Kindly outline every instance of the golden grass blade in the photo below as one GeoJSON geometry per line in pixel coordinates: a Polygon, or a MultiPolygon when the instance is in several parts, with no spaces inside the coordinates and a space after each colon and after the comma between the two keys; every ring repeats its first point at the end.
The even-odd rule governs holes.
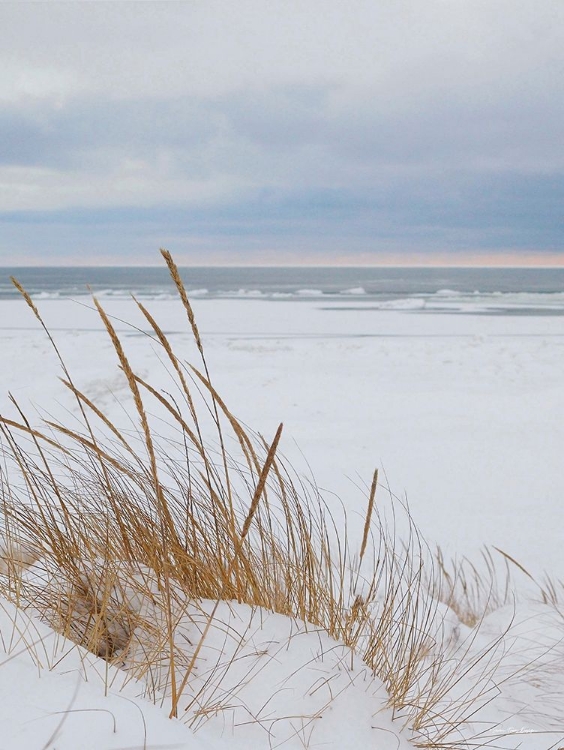
{"type": "Polygon", "coordinates": [[[500,554],[508,561],[516,567],[528,577],[528,578],[536,583],[534,578],[526,568],[522,565],[513,557],[499,548],[494,545],[493,548],[500,554]]]}
{"type": "Polygon", "coordinates": [[[239,547],[242,545],[248,533],[252,521],[257,509],[261,497],[263,493],[270,470],[273,464],[276,453],[283,429],[283,424],[281,423],[277,430],[273,441],[268,452],[267,456],[256,487],[249,511],[245,520],[239,541],[239,547]]]}
{"type": "Polygon", "coordinates": [[[367,543],[372,521],[372,517],[378,479],[378,468],[374,472],[369,498],[365,522],[364,526],[363,535],[359,557],[362,561],[366,550],[367,543]]]}
{"type": "Polygon", "coordinates": [[[195,342],[203,358],[203,345],[193,311],[187,295],[186,290],[177,267],[169,251],[162,249],[160,251],[168,267],[171,276],[175,284],[178,293],[187,314],[195,342]]]}

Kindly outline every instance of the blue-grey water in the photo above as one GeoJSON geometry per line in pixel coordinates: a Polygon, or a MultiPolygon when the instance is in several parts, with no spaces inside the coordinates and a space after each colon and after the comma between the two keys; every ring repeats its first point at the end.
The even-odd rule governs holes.
{"type": "MultiPolygon", "coordinates": [[[[564,316],[564,269],[506,268],[455,268],[267,267],[193,267],[180,269],[189,296],[195,299],[215,299],[220,298],[298,301],[315,299],[329,309],[337,300],[341,310],[345,301],[348,307],[364,311],[395,308],[410,312],[475,314],[484,315],[535,315],[564,316]]],[[[117,299],[129,298],[132,294],[141,299],[168,299],[177,296],[166,267],[22,267],[18,268],[0,268],[0,299],[18,299],[19,295],[9,278],[15,276],[35,299],[59,299],[79,297],[93,293],[102,298],[117,299]]]]}
{"type": "MultiPolygon", "coordinates": [[[[360,297],[376,299],[390,299],[435,295],[444,296],[505,294],[564,295],[564,269],[506,268],[440,268],[282,267],[194,267],[180,269],[187,290],[195,296],[216,298],[221,297],[309,298],[360,297]]],[[[121,297],[133,294],[142,297],[155,297],[173,295],[175,290],[165,267],[16,267],[0,269],[0,299],[17,298],[18,294],[9,280],[14,275],[32,295],[43,297],[74,297],[94,292],[103,296],[121,297]]]]}

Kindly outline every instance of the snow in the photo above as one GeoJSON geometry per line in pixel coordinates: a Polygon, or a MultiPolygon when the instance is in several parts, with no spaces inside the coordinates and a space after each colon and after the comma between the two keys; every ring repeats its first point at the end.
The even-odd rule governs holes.
{"type": "MultiPolygon", "coordinates": [[[[564,319],[557,315],[489,314],[446,291],[434,301],[402,300],[376,307],[359,294],[352,308],[350,300],[194,299],[193,304],[216,389],[241,420],[271,438],[281,420],[285,425],[282,450],[300,471],[313,473],[319,485],[338,496],[348,512],[352,536],[361,532],[365,508],[365,488],[376,465],[392,491],[408,498],[411,511],[426,540],[447,552],[473,559],[484,543],[502,548],[537,578],[546,570],[555,579],[564,577],[559,516],[564,489],[561,459],[564,436],[564,392],[560,381],[564,363],[564,319]]],[[[1,658],[0,735],[5,748],[158,748],[306,748],[409,747],[410,729],[387,709],[385,689],[355,655],[311,626],[243,605],[223,602],[200,654],[186,714],[169,721],[166,700],[127,676],[135,660],[134,649],[125,654],[121,670],[65,641],[43,624],[4,601],[0,610],[1,658]],[[213,663],[215,678],[205,682],[213,663]]],[[[559,713],[564,689],[564,625],[558,604],[538,601],[538,596],[497,608],[472,630],[441,604],[447,633],[436,641],[449,657],[460,663],[461,682],[444,696],[445,713],[454,694],[482,684],[488,699],[475,715],[473,732],[483,732],[485,746],[547,748],[562,740],[564,723],[559,713]],[[488,663],[494,667],[480,681],[476,676],[488,663]]],[[[15,416],[10,391],[34,421],[40,419],[34,408],[67,420],[77,406],[57,381],[61,369],[49,342],[23,301],[0,301],[0,414],[15,416]]],[[[44,299],[40,309],[77,384],[116,421],[126,423],[129,395],[112,348],[88,300],[44,299]]],[[[147,328],[131,301],[104,299],[138,374],[165,388],[169,377],[146,337],[120,320],[147,328]]],[[[160,299],[146,302],[178,352],[198,362],[185,314],[176,300],[160,299]]],[[[198,638],[213,602],[187,602],[182,631],[191,642],[198,638]]]]}
{"type": "MultiPolygon", "coordinates": [[[[387,696],[381,682],[348,649],[311,625],[243,605],[221,602],[195,667],[196,675],[182,701],[178,720],[169,720],[166,698],[153,688],[160,676],[150,675],[151,701],[147,700],[148,684],[128,680],[126,670],[131,668],[136,656],[128,651],[121,671],[70,642],[5,601],[0,612],[2,700],[0,707],[0,730],[4,745],[14,750],[41,747],[75,750],[79,740],[81,749],[139,747],[224,748],[273,747],[367,747],[377,739],[380,747],[406,749],[411,746],[385,706],[387,696]]],[[[189,603],[177,630],[177,640],[192,643],[203,630],[214,603],[204,601],[199,605],[189,603]]]]}
{"type": "Polygon", "coordinates": [[[169,720],[158,707],[136,695],[140,691],[130,683],[125,685],[117,670],[98,658],[58,636],[46,626],[31,618],[4,600],[0,609],[0,670],[2,693],[0,704],[0,734],[3,746],[12,750],[28,750],[32,748],[56,748],[60,750],[94,750],[130,747],[172,747],[193,748],[202,747],[182,723],[169,720]]]}

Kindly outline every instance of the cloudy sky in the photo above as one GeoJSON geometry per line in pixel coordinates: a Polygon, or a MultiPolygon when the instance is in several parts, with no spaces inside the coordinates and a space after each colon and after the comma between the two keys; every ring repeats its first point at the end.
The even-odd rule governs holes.
{"type": "Polygon", "coordinates": [[[59,263],[156,263],[158,246],[168,247],[182,263],[210,263],[564,263],[564,0],[187,0],[183,2],[0,2],[0,264],[59,263]]]}

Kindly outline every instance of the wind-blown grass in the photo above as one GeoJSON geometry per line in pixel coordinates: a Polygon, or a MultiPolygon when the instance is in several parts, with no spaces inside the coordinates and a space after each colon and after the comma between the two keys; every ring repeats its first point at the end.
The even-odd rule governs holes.
{"type": "MultiPolygon", "coordinates": [[[[345,524],[335,519],[316,486],[300,479],[279,453],[282,425],[269,440],[253,433],[232,414],[213,386],[196,320],[171,254],[163,251],[201,360],[197,367],[178,358],[164,332],[143,303],[134,301],[150,328],[150,337],[175,380],[175,392],[160,391],[135,372],[110,317],[95,298],[95,304],[131,393],[137,429],[127,431],[110,420],[77,386],[62,361],[64,386],[75,396],[81,429],[48,419],[34,428],[13,398],[19,419],[0,418],[1,443],[4,462],[0,472],[0,495],[5,539],[0,594],[37,615],[63,635],[116,665],[126,665],[131,678],[144,679],[155,701],[166,695],[171,717],[184,709],[198,656],[217,614],[219,603],[232,600],[303,620],[350,646],[385,684],[394,714],[412,729],[415,744],[425,747],[469,747],[481,738],[462,731],[479,706],[488,702],[495,687],[493,677],[499,658],[495,641],[470,657],[473,640],[454,644],[445,628],[445,604],[469,624],[477,624],[489,608],[511,600],[505,578],[500,586],[492,557],[486,557],[486,577],[475,568],[449,568],[441,555],[432,556],[405,507],[397,500],[393,509],[407,521],[407,534],[401,537],[379,508],[376,472],[367,495],[367,511],[359,554],[351,549],[345,524]],[[180,624],[186,616],[198,619],[199,641],[186,648],[180,624]],[[176,429],[176,438],[160,438],[157,425],[163,417],[176,429]],[[202,600],[217,602],[197,609],[202,600]]],[[[199,717],[206,713],[205,686],[188,700],[199,717]]],[[[42,322],[41,314],[27,293],[16,283],[35,316],[42,322]]]]}

